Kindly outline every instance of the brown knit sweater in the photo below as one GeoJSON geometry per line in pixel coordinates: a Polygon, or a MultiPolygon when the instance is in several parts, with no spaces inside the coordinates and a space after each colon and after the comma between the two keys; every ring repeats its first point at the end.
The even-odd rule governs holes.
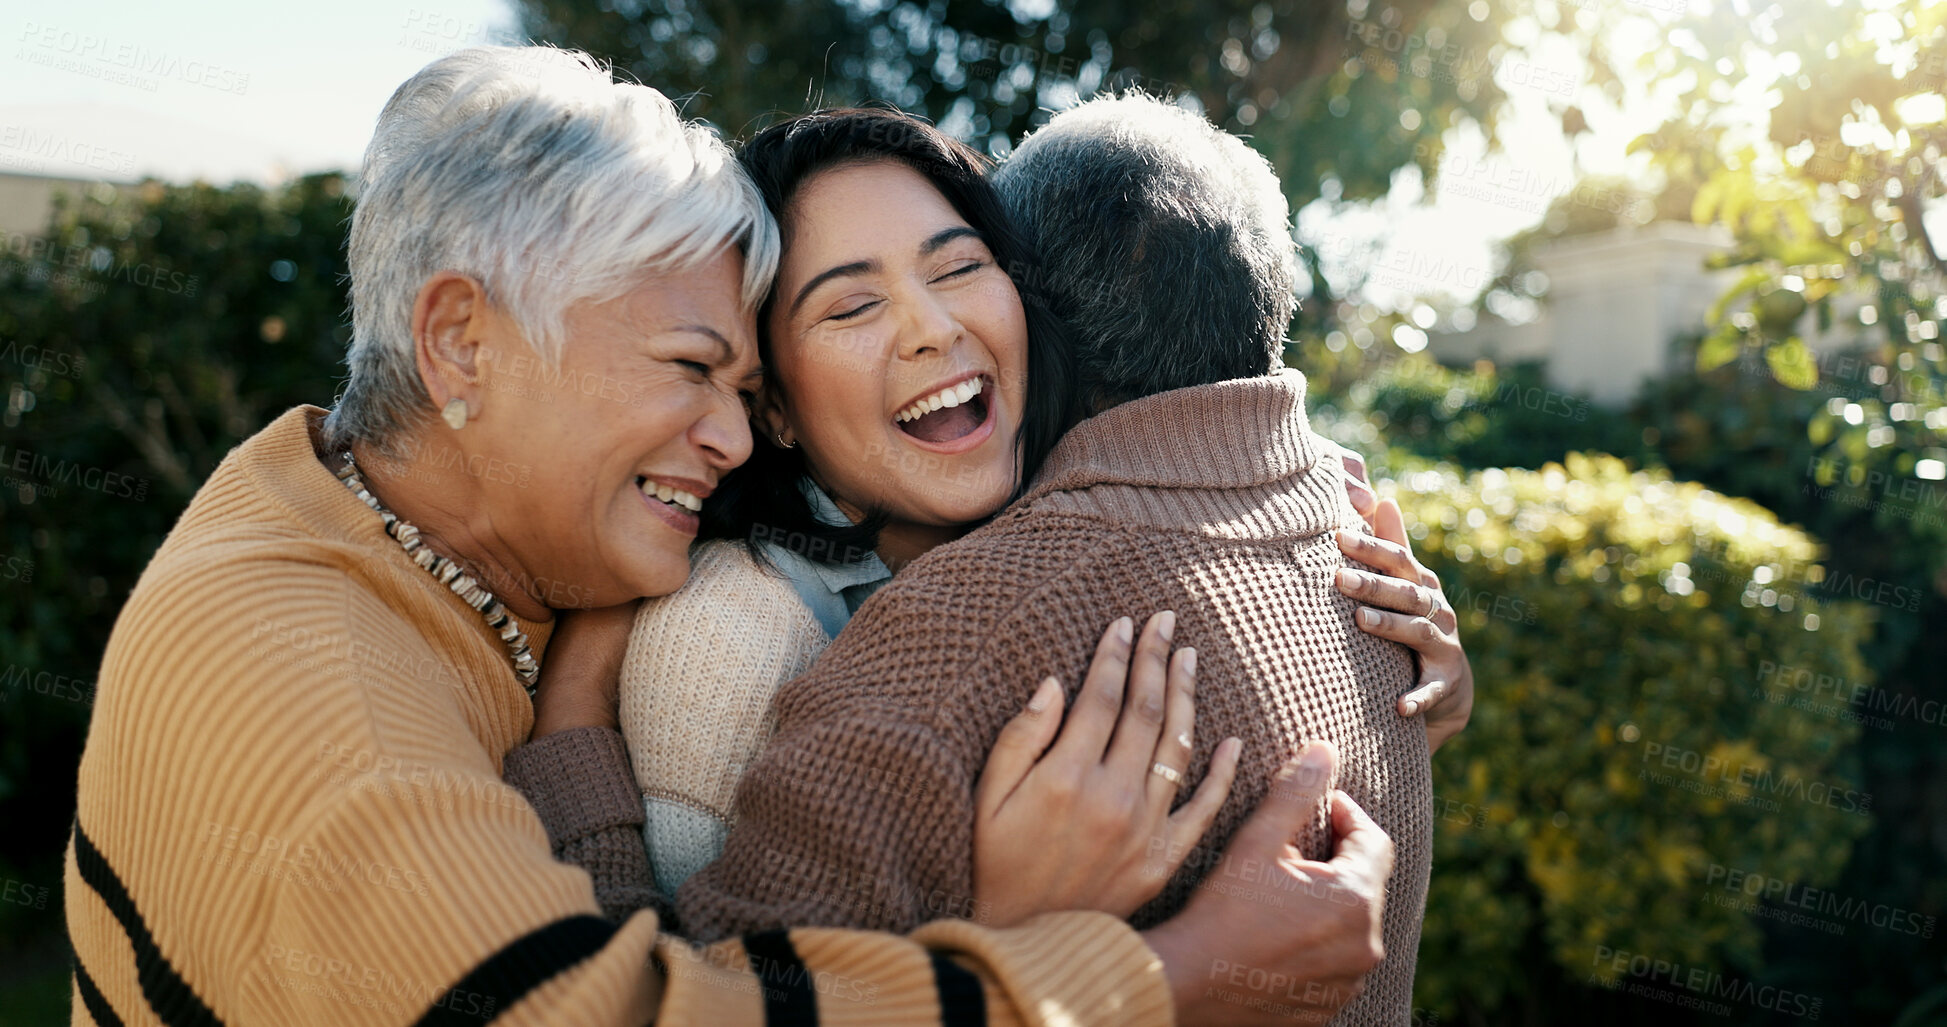
{"type": "MultiPolygon", "coordinates": [[[[1286,373],[1157,394],[1118,406],[1080,424],[1062,440],[1028,494],[988,525],[915,561],[863,607],[811,671],[779,690],[777,734],[738,787],[737,819],[722,857],[682,885],[676,900],[686,931],[705,939],[792,922],[902,930],[943,915],[980,918],[971,897],[973,790],[991,744],[1040,678],[1058,673],[1073,698],[1102,629],[1116,616],[1176,610],[1175,644],[1199,650],[1197,746],[1182,794],[1187,797],[1221,739],[1236,734],[1246,743],[1238,780],[1204,847],[1134,920],[1149,925],[1179,910],[1207,873],[1242,873],[1214,859],[1266,792],[1273,771],[1305,740],[1329,739],[1343,755],[1339,784],[1373,815],[1398,848],[1384,916],[1387,957],[1337,1023],[1406,1024],[1431,853],[1431,772],[1424,725],[1398,715],[1394,704],[1415,680],[1408,650],[1359,631],[1333,579],[1344,561],[1331,531],[1354,522],[1337,460],[1324,459],[1303,411],[1303,376],[1286,373]]],[[[1307,857],[1324,858],[1328,840],[1323,813],[1299,841],[1307,857]]]]}
{"type": "MultiPolygon", "coordinates": [[[[619,925],[600,919],[590,875],[552,856],[573,856],[610,875],[601,835],[632,839],[639,860],[641,809],[614,732],[567,732],[519,750],[534,716],[501,642],[478,614],[411,560],[318,458],[315,430],[323,410],[295,408],[233,451],[199,491],[132,593],[109,641],[78,781],[77,812],[65,866],[65,910],[75,958],[73,1022],[316,1025],[434,1023],[658,1024],[809,1023],[1169,1023],[1172,1009],[1159,961],[1128,926],[1101,914],[1054,914],[1006,931],[947,921],[901,936],[816,928],[751,935],[700,948],[666,932],[654,912],[638,912],[619,925]],[[603,789],[510,789],[500,780],[547,774],[549,765],[623,768],[603,789]]],[[[552,623],[523,624],[539,653],[552,623]]]]}

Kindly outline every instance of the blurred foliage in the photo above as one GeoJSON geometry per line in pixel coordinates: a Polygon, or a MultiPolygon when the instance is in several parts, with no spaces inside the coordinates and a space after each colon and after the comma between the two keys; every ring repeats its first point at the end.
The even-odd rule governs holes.
{"type": "Polygon", "coordinates": [[[63,199],[43,237],[8,236],[0,252],[0,378],[7,402],[0,419],[0,560],[9,584],[0,594],[6,667],[0,687],[0,823],[0,876],[55,889],[45,910],[0,902],[0,935],[13,940],[60,925],[59,857],[73,813],[73,776],[102,650],[121,602],[194,491],[232,446],[295,403],[331,403],[334,373],[346,347],[343,242],[349,205],[340,176],[321,174],[269,192],[255,187],[166,186],[153,181],[122,190],[102,185],[63,199]]]}
{"type": "MultiPolygon", "coordinates": [[[[1677,115],[1638,145],[1668,185],[1604,182],[1557,200],[1539,228],[1516,237],[1489,296],[1539,296],[1531,253],[1550,239],[1661,218],[1693,217],[1728,229],[1744,279],[1690,349],[1700,370],[1651,386],[1629,411],[1606,411],[1552,390],[1529,368],[1440,369],[1423,359],[1381,360],[1398,315],[1354,320],[1328,295],[1301,311],[1293,359],[1311,373],[1316,425],[1365,453],[1409,511],[1422,553],[1454,595],[1482,688],[1473,726],[1436,759],[1438,858],[1421,961],[1421,1002],[1449,1022],[1715,1022],[1698,1013],[1587,987],[1594,944],[1756,977],[1828,997],[1824,1022],[1886,1022],[1947,977],[1942,942],[1867,930],[1833,940],[1708,903],[1698,860],[1715,860],[1936,914],[1947,909],[1947,762],[1925,723],[1869,732],[1752,697],[1754,667],[1766,659],[1941,700],[1947,649],[1947,530],[1913,502],[1885,502],[1885,482],[1914,480],[1920,461],[1942,459],[1941,269],[1921,214],[1938,195],[1941,123],[1902,97],[1938,88],[1947,68],[1941,7],[1719,3],[1671,26],[1637,69],[1610,66],[1603,28],[1638,5],[1499,0],[1126,6],[1095,0],[988,3],[797,0],[779,4],[521,0],[527,32],[603,56],[736,135],[815,104],[890,101],[998,154],[1045,115],[1099,89],[1132,86],[1180,92],[1275,159],[1294,205],[1379,198],[1402,168],[1434,173],[1449,128],[1495,130],[1504,97],[1495,75],[1554,32],[1589,60],[1589,85],[1619,97],[1624,75],[1676,85],[1677,115]],[[1873,793],[1873,820],[1798,802],[1777,815],[1637,777],[1651,741],[1873,793]],[[1865,578],[1925,594],[1920,611],[1873,609],[1834,596],[1832,582],[1865,578]],[[1829,330],[1848,350],[1807,367],[1794,341],[1829,330]],[[1768,136],[1732,98],[1773,95],[1768,136]]],[[[0,465],[31,457],[0,484],[7,678],[0,691],[0,875],[38,885],[57,883],[87,702],[36,691],[33,674],[90,682],[115,611],[195,487],[230,447],[293,403],[330,401],[344,348],[344,181],[324,174],[274,190],[145,184],[64,205],[44,241],[8,237],[0,259],[0,465]],[[98,484],[110,472],[140,483],[140,499],[98,484]]],[[[58,889],[47,911],[0,903],[0,937],[59,930],[58,889]]],[[[1550,101],[1568,133],[1583,126],[1577,107],[1550,101]]]]}
{"type": "MultiPolygon", "coordinates": [[[[1866,665],[1875,700],[1947,703],[1940,667],[1947,664],[1947,551],[1934,534],[1947,514],[1947,491],[1913,479],[1868,479],[1831,465],[1804,427],[1813,414],[1877,388],[1867,377],[1874,362],[1866,350],[1837,351],[1825,361],[1836,374],[1811,392],[1782,386],[1754,350],[1729,365],[1648,384],[1628,410],[1606,410],[1546,387],[1532,368],[1441,368],[1423,355],[1402,356],[1376,342],[1333,350],[1315,338],[1298,347],[1295,362],[1309,373],[1313,426],[1366,455],[1375,481],[1393,481],[1407,509],[1447,501],[1438,483],[1458,469],[1538,468],[1575,450],[1613,452],[1634,466],[1753,501],[1825,544],[1818,563],[1795,568],[1769,601],[1814,599],[1830,608],[1878,599],[1877,617],[1850,642],[1866,665]]],[[[1874,795],[1872,829],[1855,844],[1844,870],[1813,885],[1938,918],[1947,916],[1947,843],[1936,826],[1947,822],[1947,781],[1937,737],[1942,721],[1910,710],[1853,742],[1860,790],[1874,795]]],[[[1938,936],[1855,930],[1842,937],[1769,924],[1760,959],[1740,944],[1696,965],[1791,975],[1796,989],[1826,998],[1825,1016],[1837,1022],[1890,1022],[1929,989],[1947,986],[1947,948],[1938,936]]],[[[1484,657],[1501,658],[1505,633],[1579,647],[1604,627],[1592,618],[1564,635],[1496,621],[1483,638],[1465,633],[1481,682],[1497,680],[1481,670],[1484,657]]],[[[1498,1009],[1476,988],[1461,1005],[1464,1022],[1498,1009]]],[[[1738,571],[1702,570],[1678,549],[1666,559],[1686,560],[1697,584],[1738,571]]],[[[1684,624],[1644,627],[1640,640],[1683,634],[1684,624]]],[[[1711,711],[1694,710],[1701,731],[1714,730],[1719,720],[1711,711]]],[[[1478,582],[1464,585],[1476,594],[1501,595],[1503,590],[1478,582]]],[[[1783,827],[1801,826],[1789,807],[1775,817],[1783,827]]],[[[1638,858],[1632,849],[1614,853],[1619,866],[1638,858]]],[[[1732,646],[1769,645],[1748,634],[1732,646]]],[[[1618,639],[1608,648],[1627,653],[1633,640],[1618,639]]],[[[1760,652],[1758,658],[1790,667],[1786,658],[1760,652]]],[[[1769,611],[1762,587],[1750,600],[1769,611]]],[[[1677,343],[1688,354],[1699,344],[1694,338],[1677,343]]],[[[1716,656],[1722,648],[1697,648],[1697,656],[1716,656]]],[[[1436,563],[1452,593],[1456,579],[1436,563]]],[[[1496,530],[1499,517],[1488,516],[1483,530],[1496,530]]],[[[1471,936],[1462,952],[1487,944],[1471,936]]],[[[1499,690],[1484,683],[1483,703],[1499,690]]]]}
{"type": "Polygon", "coordinates": [[[1298,203],[1310,200],[1328,177],[1349,197],[1384,196],[1394,169],[1418,160],[1431,172],[1445,128],[1463,118],[1491,127],[1503,95],[1491,72],[1514,48],[1502,39],[1499,22],[1521,4],[1481,4],[1478,19],[1463,4],[1426,0],[1368,3],[1252,3],[1193,0],[1166,5],[1135,5],[1103,0],[956,3],[871,0],[694,3],[689,0],[642,0],[596,5],[567,0],[519,0],[523,29],[537,39],[587,50],[673,97],[685,98],[684,109],[738,136],[800,109],[874,101],[918,112],[979,147],[1005,153],[1033,124],[1099,90],[1132,87],[1190,97],[1226,129],[1248,133],[1277,164],[1298,203]]]}
{"type": "Polygon", "coordinates": [[[1313,353],[1304,360],[1315,426],[1353,449],[1368,449],[1385,440],[1398,440],[1420,458],[1455,462],[1463,468],[1537,467],[1578,450],[1639,457],[1641,432],[1628,417],[1549,387],[1537,365],[1494,366],[1484,363],[1471,371],[1444,367],[1423,354],[1396,358],[1384,363],[1365,358],[1359,350],[1347,348],[1339,353],[1313,353]]]}
{"type": "MultiPolygon", "coordinates": [[[[1477,130],[1491,141],[1507,106],[1503,81],[1545,91],[1566,132],[1584,130],[1583,114],[1564,99],[1579,85],[1571,74],[1533,56],[1548,43],[1563,44],[1583,57],[1594,85],[1616,82],[1604,28],[1635,13],[1625,5],[1549,0],[1276,0],[1184,0],[1164,5],[1098,0],[806,0],[697,3],[692,0],[516,0],[523,31],[535,39],[589,51],[678,100],[685,111],[742,138],[783,117],[821,106],[884,102],[927,117],[951,134],[999,157],[1048,116],[1098,92],[1135,88],[1180,97],[1227,130],[1244,135],[1277,167],[1294,211],[1317,199],[1343,203],[1384,198],[1401,168],[1434,180],[1449,129],[1477,130]]],[[[1300,320],[1336,317],[1336,306],[1316,252],[1304,250],[1316,301],[1301,308],[1300,320]]]]}
{"type": "Polygon", "coordinates": [[[1460,1008],[1494,1012],[1494,1022],[1547,1022],[1598,969],[1597,946],[1742,976],[1761,968],[1759,927],[1742,910],[1711,903],[1710,867],[1745,867],[1792,881],[1831,883],[1870,818],[1860,809],[1853,742],[1859,727],[1762,700],[1763,661],[1857,681],[1871,678],[1858,649],[1873,620],[1862,603],[1821,603],[1784,579],[1817,571],[1820,547],[1755,504],[1626,467],[1617,457],[1572,454],[1537,471],[1490,469],[1463,475],[1446,468],[1402,473],[1396,486],[1421,558],[1442,577],[1483,689],[1473,721],[1435,760],[1436,859],[1415,999],[1447,1019],[1460,1008]],[[1723,772],[1665,767],[1661,757],[1674,751],[1722,761],[1723,772]],[[1823,804],[1825,787],[1854,797],[1823,804]],[[1541,973],[1535,955],[1544,955],[1555,973],[1541,973]]]}
{"type": "MultiPolygon", "coordinates": [[[[1940,432],[1908,434],[1906,441],[1874,449],[1862,446],[1862,432],[1833,437],[1832,423],[1843,427],[1869,403],[1902,386],[1886,373],[1887,346],[1874,342],[1825,356],[1820,384],[1807,391],[1781,384],[1756,348],[1745,348],[1736,360],[1702,373],[1675,377],[1645,389],[1631,413],[1655,441],[1655,454],[1678,474],[1754,500],[1827,542],[1826,571],[1832,582],[1881,585],[1903,601],[1888,607],[1863,651],[1883,694],[1947,704],[1947,513],[1947,482],[1915,477],[1915,455],[1939,454],[1940,432]]],[[[1941,718],[1897,719],[1888,730],[1866,731],[1859,745],[1866,785],[1877,797],[1874,831],[1857,845],[1843,878],[1877,900],[1947,918],[1947,833],[1947,749],[1940,744],[1941,718]]],[[[1767,956],[1846,998],[1859,1022],[1888,1022],[1926,989],[1947,987],[1947,938],[1920,939],[1871,930],[1840,944],[1782,934],[1767,956]]],[[[1689,340],[1680,350],[1694,353],[1699,344],[1689,340]]]]}
{"type": "MultiPolygon", "coordinates": [[[[1627,413],[1641,444],[1612,450],[1726,493],[1751,498],[1828,544],[1828,582],[1868,583],[1914,601],[1886,610],[1861,648],[1885,694],[1947,702],[1947,415],[1947,350],[1941,339],[1947,269],[1937,234],[1947,142],[1947,5],[1936,1],[1847,3],[1741,1],[1698,4],[1665,28],[1632,68],[1610,69],[1673,100],[1667,120],[1631,147],[1647,165],[1639,195],[1654,196],[1655,210],[1631,200],[1618,222],[1681,218],[1722,229],[1731,246],[1709,269],[1729,272],[1730,285],[1695,338],[1677,340],[1680,364],[1697,369],[1648,386],[1627,413]]],[[[1841,878],[1865,896],[1947,916],[1947,751],[1938,742],[1938,721],[1909,719],[1859,739],[1862,781],[1878,800],[1874,829],[1858,842],[1841,878]]],[[[1767,932],[1766,964],[1791,970],[1808,990],[1834,997],[1824,1013],[1843,1022],[1939,1022],[1947,991],[1947,943],[1876,930],[1832,940],[1776,928],[1767,932]]],[[[1562,196],[1539,227],[1509,241],[1501,273],[1477,306],[1514,310],[1546,292],[1546,276],[1532,274],[1535,251],[1554,239],[1611,227],[1601,207],[1562,196]]],[[[1388,422],[1384,434],[1355,402],[1339,430],[1482,467],[1531,456],[1520,412],[1507,409],[1505,445],[1453,446],[1447,420],[1388,422]]],[[[1300,347],[1303,366],[1363,350],[1390,336],[1401,316],[1361,310],[1330,351],[1326,332],[1300,347]]],[[[1578,446],[1583,426],[1562,421],[1563,445],[1578,446]]],[[[1394,415],[1382,397],[1370,413],[1394,415]]],[[[1595,195],[1626,195],[1612,182],[1595,195]]]]}
{"type": "MultiPolygon", "coordinates": [[[[1695,183],[1691,217],[1727,229],[1734,246],[1715,266],[1737,270],[1736,281],[1714,309],[1694,355],[1700,372],[1756,358],[1780,384],[1838,399],[1808,412],[1808,435],[1819,456],[1858,486],[1874,475],[1913,478],[1922,460],[1947,461],[1947,353],[1939,339],[1947,270],[1925,212],[1940,200],[1947,113],[1939,92],[1947,78],[1947,3],[1811,4],[1741,13],[1731,4],[1698,13],[1671,34],[1672,46],[1643,59],[1658,78],[1684,84],[1673,119],[1636,143],[1671,180],[1695,183]],[[1860,347],[1864,360],[1841,368],[1816,356],[1809,340],[1860,347]],[[1730,101],[1759,95],[1770,109],[1768,131],[1762,131],[1730,101]]],[[[1909,522],[1900,528],[1933,554],[1943,552],[1947,525],[1909,522]]]]}

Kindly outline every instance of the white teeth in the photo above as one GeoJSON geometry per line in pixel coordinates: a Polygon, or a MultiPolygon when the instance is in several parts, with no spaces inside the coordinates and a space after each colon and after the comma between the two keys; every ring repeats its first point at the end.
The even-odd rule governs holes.
{"type": "Polygon", "coordinates": [[[921,399],[896,415],[896,420],[903,422],[914,420],[938,409],[954,407],[966,402],[983,391],[982,379],[974,378],[921,399]]]}
{"type": "Polygon", "coordinates": [[[665,503],[681,507],[693,513],[700,512],[702,505],[701,499],[688,492],[645,480],[638,488],[646,495],[665,503]]]}

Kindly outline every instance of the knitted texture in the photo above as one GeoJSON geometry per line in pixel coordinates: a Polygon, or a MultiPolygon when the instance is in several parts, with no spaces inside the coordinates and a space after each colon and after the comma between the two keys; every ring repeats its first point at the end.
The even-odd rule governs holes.
{"type": "MultiPolygon", "coordinates": [[[[1199,650],[1195,751],[1181,795],[1201,781],[1218,741],[1235,734],[1246,743],[1236,786],[1200,851],[1133,921],[1151,925],[1180,909],[1204,876],[1246,872],[1214,858],[1267,791],[1272,773],[1306,740],[1331,740],[1343,755],[1338,785],[1374,815],[1398,848],[1383,921],[1387,957],[1339,1023],[1406,1024],[1431,852],[1431,772],[1423,722],[1399,716],[1394,703],[1415,681],[1410,651],[1359,631],[1333,577],[1344,561],[1330,532],[1353,521],[1337,460],[1325,458],[1304,417],[1302,376],[1287,373],[1168,392],[1124,404],[1083,422],[1063,439],[1029,493],[988,525],[917,560],[867,603],[810,672],[779,690],[777,735],[737,792],[737,819],[722,858],[688,881],[676,895],[686,929],[703,939],[789,922],[900,929],[940,915],[979,916],[970,892],[974,787],[992,741],[1045,675],[1059,674],[1072,700],[1102,631],[1114,617],[1176,610],[1175,644],[1199,650]]],[[[1309,858],[1326,857],[1329,839],[1323,808],[1297,840],[1309,858]]]]}
{"type": "Polygon", "coordinates": [[[605,727],[583,727],[547,734],[509,752],[503,761],[504,780],[529,800],[546,829],[555,859],[587,870],[605,917],[618,923],[639,909],[653,908],[667,925],[674,924],[673,905],[651,885],[650,865],[640,836],[644,816],[621,734],[605,727]]]}
{"type": "MultiPolygon", "coordinates": [[[[924,1023],[941,1019],[940,952],[976,975],[991,1023],[1041,1022],[1069,1012],[1100,1024],[1169,1022],[1171,1002],[1156,958],[1129,927],[1103,915],[1063,914],[1006,933],[938,923],[904,936],[809,929],[699,949],[663,931],[651,911],[616,926],[601,920],[588,873],[553,859],[547,831],[526,798],[502,782],[503,760],[531,731],[533,710],[500,642],[474,611],[415,564],[321,462],[315,432],[324,410],[294,408],[230,454],[199,491],[137,584],[110,637],[78,778],[76,824],[65,862],[65,913],[75,956],[73,1021],[140,1023],[398,1024],[459,1018],[510,1024],[763,1023],[768,997],[793,989],[829,1022],[924,1023]]],[[[621,813],[612,772],[599,795],[548,800],[563,825],[581,815],[585,842],[621,813]]],[[[522,624],[540,651],[552,624],[522,624]]]]}
{"type": "Polygon", "coordinates": [[[688,876],[719,855],[730,823],[736,786],[774,729],[771,698],[779,686],[809,668],[830,640],[786,579],[759,566],[741,543],[714,540],[693,548],[691,577],[678,592],[642,603],[624,660],[620,685],[620,719],[647,814],[645,838],[658,887],[671,894],[688,876]]]}

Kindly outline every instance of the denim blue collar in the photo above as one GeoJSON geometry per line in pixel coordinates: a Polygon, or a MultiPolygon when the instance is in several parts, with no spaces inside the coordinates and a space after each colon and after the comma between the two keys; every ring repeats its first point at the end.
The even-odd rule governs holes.
{"type": "MultiPolygon", "coordinates": [[[[818,620],[828,635],[835,638],[863,602],[892,578],[892,573],[875,553],[868,553],[860,560],[848,563],[825,563],[811,557],[821,553],[801,539],[767,539],[759,543],[765,555],[787,577],[802,600],[818,620]]],[[[802,481],[802,489],[816,517],[823,523],[840,526],[852,523],[823,490],[808,480],[802,481]]]]}

